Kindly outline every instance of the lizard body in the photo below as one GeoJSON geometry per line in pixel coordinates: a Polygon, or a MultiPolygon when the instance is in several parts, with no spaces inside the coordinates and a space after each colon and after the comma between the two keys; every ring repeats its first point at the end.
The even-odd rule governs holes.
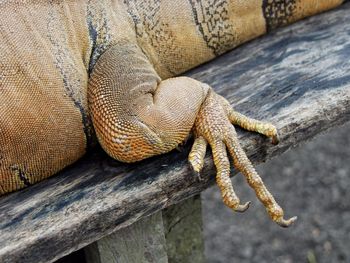
{"type": "Polygon", "coordinates": [[[225,100],[213,92],[209,86],[189,78],[176,76],[275,28],[340,5],[343,0],[231,0],[179,0],[175,1],[141,0],[121,1],[115,0],[95,1],[81,0],[73,1],[9,0],[0,2],[0,195],[28,186],[52,175],[78,159],[98,140],[107,153],[120,161],[133,162],[174,149],[193,130],[196,138],[189,159],[197,173],[201,169],[207,143],[213,148],[213,157],[218,171],[217,178],[225,203],[237,211],[244,211],[249,205],[240,205],[229,181],[229,165],[226,153],[226,148],[265,206],[273,220],[283,225],[289,225],[292,221],[283,221],[283,213],[256,173],[235,139],[235,132],[231,123],[240,125],[249,130],[257,131],[277,140],[277,131],[272,125],[249,119],[233,111],[225,100]]]}

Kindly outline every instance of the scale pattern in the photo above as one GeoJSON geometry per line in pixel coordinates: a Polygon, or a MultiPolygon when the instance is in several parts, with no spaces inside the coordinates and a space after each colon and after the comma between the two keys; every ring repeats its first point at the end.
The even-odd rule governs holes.
{"type": "Polygon", "coordinates": [[[239,145],[232,123],[263,134],[277,141],[277,132],[273,125],[250,119],[233,111],[226,100],[216,95],[210,87],[193,79],[176,76],[270,30],[297,20],[341,5],[342,0],[209,0],[205,1],[193,0],[162,1],[158,0],[101,0],[51,1],[41,0],[9,0],[0,2],[0,195],[26,187],[52,175],[78,159],[93,145],[96,138],[109,155],[124,162],[133,162],[170,151],[187,138],[191,131],[195,131],[196,141],[189,159],[197,173],[201,169],[207,145],[212,146],[214,161],[217,168],[217,182],[222,192],[224,203],[236,211],[244,211],[249,204],[240,205],[229,179],[229,164],[227,150],[233,158],[236,167],[241,170],[274,221],[283,226],[291,224],[295,219],[283,220],[283,212],[265,186],[239,145]]]}

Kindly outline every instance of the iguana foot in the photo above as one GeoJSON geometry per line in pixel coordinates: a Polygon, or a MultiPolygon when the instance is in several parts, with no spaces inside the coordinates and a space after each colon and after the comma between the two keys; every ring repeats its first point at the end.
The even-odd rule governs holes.
{"type": "Polygon", "coordinates": [[[203,167],[206,150],[208,143],[211,147],[214,161],[217,171],[216,180],[221,192],[224,203],[235,211],[242,212],[249,208],[250,201],[242,205],[233,188],[230,177],[230,164],[227,152],[228,151],[233,159],[234,165],[246,178],[249,184],[255,191],[258,198],[264,205],[272,220],[281,226],[286,227],[292,224],[296,219],[296,217],[286,220],[283,217],[284,213],[281,207],[277,203],[274,198],[265,186],[261,178],[257,173],[241,147],[238,141],[236,132],[232,124],[236,124],[248,130],[258,132],[272,138],[272,142],[277,144],[278,140],[277,129],[271,124],[251,119],[233,110],[227,100],[210,90],[197,116],[194,127],[195,140],[189,156],[189,160],[195,172],[199,173],[203,167]]]}

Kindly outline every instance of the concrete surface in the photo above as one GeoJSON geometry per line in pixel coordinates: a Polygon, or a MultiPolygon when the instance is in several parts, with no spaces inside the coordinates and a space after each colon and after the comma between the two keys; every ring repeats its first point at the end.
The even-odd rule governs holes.
{"type": "Polygon", "coordinates": [[[280,228],[269,219],[264,209],[240,174],[233,179],[237,194],[243,202],[249,200],[253,201],[251,207],[243,214],[234,213],[222,204],[219,189],[215,186],[202,193],[204,222],[204,232],[206,241],[205,250],[208,263],[255,262],[282,262],[286,263],[293,262],[350,262],[350,123],[315,138],[309,142],[289,151],[281,156],[257,167],[258,171],[277,200],[286,211],[287,217],[297,215],[299,219],[294,226],[287,229],[280,228]]]}

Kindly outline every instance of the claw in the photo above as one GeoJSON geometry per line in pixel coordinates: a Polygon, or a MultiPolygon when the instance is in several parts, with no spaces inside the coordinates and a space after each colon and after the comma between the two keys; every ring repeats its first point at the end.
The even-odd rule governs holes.
{"type": "Polygon", "coordinates": [[[198,179],[199,181],[203,181],[203,179],[200,174],[200,172],[195,171],[192,166],[193,171],[198,179]]]}
{"type": "MultiPolygon", "coordinates": [[[[206,152],[207,144],[206,140],[202,137],[199,137],[195,139],[195,140],[190,153],[188,157],[188,159],[191,165],[193,170],[199,175],[199,174],[202,169],[204,165],[204,159],[206,152]]],[[[201,177],[199,176],[198,176],[199,178],[201,177]]]]}
{"type": "Polygon", "coordinates": [[[181,145],[179,145],[174,148],[179,152],[183,152],[183,146],[181,145]]]}
{"type": "Polygon", "coordinates": [[[282,217],[276,220],[276,223],[282,227],[288,227],[292,224],[297,220],[297,216],[295,216],[291,218],[287,220],[286,220],[282,217]]]}
{"type": "Polygon", "coordinates": [[[272,143],[273,145],[277,145],[280,141],[278,134],[277,134],[273,136],[272,139],[272,143]]]}
{"type": "Polygon", "coordinates": [[[250,187],[253,188],[259,200],[262,202],[271,218],[278,224],[283,227],[287,227],[293,223],[298,218],[294,217],[287,220],[283,219],[283,210],[278,204],[272,195],[268,190],[240,145],[237,136],[234,126],[230,124],[237,125],[247,130],[257,132],[271,138],[273,144],[277,144],[279,140],[276,127],[270,123],[264,122],[249,118],[233,110],[227,100],[213,92],[209,92],[207,97],[202,107],[197,116],[194,127],[194,134],[198,137],[193,144],[189,159],[195,171],[200,171],[203,167],[205,152],[208,143],[211,146],[214,163],[217,171],[216,177],[216,181],[221,191],[222,198],[225,205],[237,212],[243,212],[248,209],[250,202],[241,205],[239,199],[235,193],[230,178],[230,163],[228,158],[227,151],[230,153],[235,167],[245,176],[250,187]]]}
{"type": "Polygon", "coordinates": [[[251,201],[246,202],[244,205],[238,205],[238,207],[233,209],[233,210],[237,212],[241,212],[241,213],[246,211],[249,207],[251,203],[251,201]]]}

